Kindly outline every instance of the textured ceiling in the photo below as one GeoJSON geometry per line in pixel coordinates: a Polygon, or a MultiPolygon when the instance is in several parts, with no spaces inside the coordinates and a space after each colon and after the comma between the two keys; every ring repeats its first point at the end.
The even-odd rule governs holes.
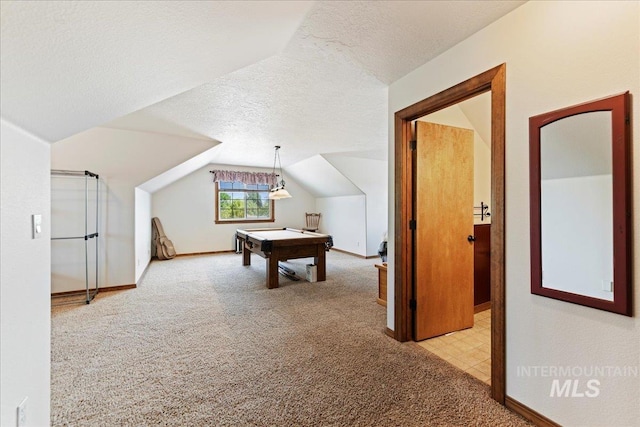
{"type": "Polygon", "coordinates": [[[393,82],[525,2],[521,1],[408,1],[230,2],[2,2],[2,117],[51,142],[98,125],[216,140],[222,142],[208,153],[213,163],[272,167],[273,145],[281,145],[282,165],[287,166],[318,154],[362,151],[385,157],[388,135],[387,86],[393,82]]]}
{"type": "Polygon", "coordinates": [[[289,44],[287,51],[300,59],[307,60],[304,54],[312,46],[319,48],[327,56],[342,55],[385,84],[389,84],[437,56],[522,4],[525,1],[470,1],[417,1],[325,1],[316,3],[289,44]]]}
{"type": "Polygon", "coordinates": [[[1,5],[0,55],[1,67],[1,101],[2,117],[46,140],[54,142],[150,105],[275,54],[282,50],[299,26],[312,3],[305,2],[219,1],[3,1],[1,5]]]}

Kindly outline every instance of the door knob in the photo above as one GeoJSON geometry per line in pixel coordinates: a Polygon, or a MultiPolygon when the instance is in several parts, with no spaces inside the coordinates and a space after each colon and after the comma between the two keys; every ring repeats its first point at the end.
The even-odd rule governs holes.
{"type": "Polygon", "coordinates": [[[468,235],[467,240],[469,241],[467,242],[473,243],[475,241],[475,237],[472,235],[468,235]]]}

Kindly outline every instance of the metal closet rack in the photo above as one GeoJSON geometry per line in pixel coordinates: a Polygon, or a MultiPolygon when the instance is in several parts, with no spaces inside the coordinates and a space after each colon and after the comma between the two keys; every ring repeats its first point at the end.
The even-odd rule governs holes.
{"type": "Polygon", "coordinates": [[[85,182],[84,215],[84,228],[85,234],[78,236],[71,236],[51,237],[51,241],[60,240],[84,240],[85,250],[85,291],[79,291],[78,294],[84,294],[84,298],[80,301],[75,300],[51,305],[63,305],[83,302],[89,304],[95,297],[99,290],[99,247],[98,243],[99,231],[99,186],[99,175],[86,170],[82,171],[51,169],[51,176],[63,176],[84,178],[85,182]],[[91,180],[95,180],[96,201],[95,208],[95,231],[89,233],[89,188],[91,180]],[[95,239],[95,288],[90,290],[89,279],[89,239],[95,239]]]}

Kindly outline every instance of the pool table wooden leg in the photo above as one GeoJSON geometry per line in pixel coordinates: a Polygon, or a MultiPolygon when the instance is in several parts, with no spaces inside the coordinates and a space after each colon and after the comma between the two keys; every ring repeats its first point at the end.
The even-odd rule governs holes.
{"type": "Polygon", "coordinates": [[[272,254],[272,256],[266,259],[266,265],[267,287],[270,289],[279,287],[279,275],[278,258],[272,254]]]}
{"type": "Polygon", "coordinates": [[[317,281],[325,281],[326,279],[326,258],[324,250],[321,251],[318,257],[314,257],[314,263],[316,264],[317,268],[317,281]]]}
{"type": "Polygon", "coordinates": [[[242,265],[244,266],[251,265],[251,252],[249,248],[247,248],[246,243],[243,242],[243,251],[242,249],[243,257],[243,261],[242,265]]]}

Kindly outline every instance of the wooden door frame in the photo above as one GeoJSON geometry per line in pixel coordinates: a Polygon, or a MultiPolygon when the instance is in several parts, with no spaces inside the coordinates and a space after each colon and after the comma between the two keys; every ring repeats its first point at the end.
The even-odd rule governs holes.
{"type": "Polygon", "coordinates": [[[410,142],[412,138],[411,122],[426,115],[456,104],[485,92],[491,92],[491,285],[491,395],[493,399],[505,405],[505,354],[506,350],[505,319],[505,103],[506,65],[504,63],[461,83],[403,109],[395,113],[395,251],[394,262],[395,266],[394,283],[395,295],[394,338],[402,342],[411,340],[413,336],[412,311],[409,304],[412,297],[413,261],[412,234],[409,223],[413,218],[413,200],[414,184],[412,179],[414,172],[410,142]]]}

